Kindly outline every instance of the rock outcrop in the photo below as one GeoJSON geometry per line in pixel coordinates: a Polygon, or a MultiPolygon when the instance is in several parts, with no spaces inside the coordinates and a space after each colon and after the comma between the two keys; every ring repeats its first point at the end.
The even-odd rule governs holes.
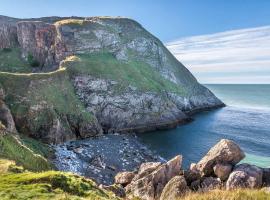
{"type": "Polygon", "coordinates": [[[230,175],[226,183],[226,189],[246,188],[258,188],[262,186],[263,174],[263,170],[260,168],[256,166],[248,164],[241,164],[237,166],[236,166],[233,171],[230,175]]]}
{"type": "Polygon", "coordinates": [[[125,186],[129,184],[132,180],[134,178],[135,174],[134,172],[122,172],[118,173],[115,177],[115,183],[118,184],[125,186]]]}
{"type": "MultiPolygon", "coordinates": [[[[235,165],[245,157],[244,153],[237,144],[230,140],[224,139],[222,139],[222,140],[209,150],[209,151],[196,165],[196,169],[200,171],[203,176],[210,176],[214,174],[214,167],[218,164],[229,165],[233,166],[235,165]]],[[[217,173],[217,168],[216,171],[217,173]]]]}
{"type": "Polygon", "coordinates": [[[161,195],[160,200],[173,200],[178,199],[183,196],[190,191],[189,187],[188,187],[184,177],[182,176],[175,176],[167,183],[163,190],[161,195]]]}
{"type": "Polygon", "coordinates": [[[142,199],[151,200],[159,199],[163,189],[168,182],[170,180],[174,177],[180,173],[181,166],[182,162],[182,156],[177,156],[166,163],[165,163],[157,167],[155,170],[148,174],[146,172],[145,176],[144,176],[137,180],[132,181],[131,183],[126,186],[126,193],[130,193],[134,196],[138,197],[142,199]]]}
{"type": "Polygon", "coordinates": [[[5,130],[8,132],[13,133],[17,133],[17,132],[14,121],[9,108],[8,107],[5,103],[4,100],[5,95],[3,90],[4,89],[0,88],[0,122],[3,127],[4,125],[5,130]]]}
{"type": "MultiPolygon", "coordinates": [[[[42,139],[47,142],[57,143],[78,138],[84,138],[106,132],[110,133],[117,132],[143,132],[174,127],[189,120],[189,113],[225,105],[206,88],[198,83],[194,77],[166,48],[159,40],[148,32],[139,24],[133,20],[125,18],[96,17],[82,18],[77,17],[67,18],[53,17],[33,19],[15,19],[1,16],[0,21],[0,49],[7,48],[11,51],[18,50],[22,53],[17,59],[30,64],[24,67],[37,74],[23,74],[16,76],[12,73],[0,73],[0,82],[7,91],[7,106],[12,107],[12,112],[18,131],[42,139]],[[67,105],[65,109],[59,108],[65,106],[58,106],[66,101],[67,105]],[[38,113],[47,114],[40,119],[38,113]],[[12,89],[8,82],[13,79],[12,89]],[[92,114],[92,122],[87,116],[92,114]],[[21,86],[24,92],[18,91],[21,86]],[[54,94],[53,90],[57,90],[58,94],[54,94]],[[71,106],[75,102],[76,106],[71,106]]],[[[4,68],[6,72],[16,72],[16,68],[10,65],[4,68]],[[12,71],[7,69],[12,67],[12,71]]],[[[2,64],[7,66],[10,63],[0,61],[0,72],[2,64]]]]}
{"type": "MultiPolygon", "coordinates": [[[[132,174],[133,178],[129,184],[125,186],[125,192],[128,197],[137,197],[144,200],[169,200],[180,199],[189,193],[198,192],[207,192],[218,189],[225,190],[232,190],[242,188],[254,188],[259,189],[263,187],[265,191],[268,191],[269,183],[269,169],[257,167],[257,166],[244,163],[242,164],[237,164],[244,156],[244,154],[239,146],[232,141],[223,139],[217,143],[199,163],[199,164],[210,162],[212,168],[213,173],[205,174],[200,171],[203,168],[198,168],[198,166],[203,166],[193,163],[189,170],[180,170],[182,161],[182,157],[178,156],[166,163],[152,162],[142,163],[136,175],[134,176],[133,172],[120,173],[116,178],[116,180],[123,175],[132,174]]],[[[206,171],[210,172],[210,168],[206,171]]]]}

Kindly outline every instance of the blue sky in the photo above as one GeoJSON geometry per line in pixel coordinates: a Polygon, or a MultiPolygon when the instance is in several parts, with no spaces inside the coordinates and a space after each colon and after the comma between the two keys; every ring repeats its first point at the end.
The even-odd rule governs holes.
{"type": "Polygon", "coordinates": [[[270,0],[0,0],[0,14],[16,17],[35,17],[56,15],[63,16],[69,16],[73,15],[82,16],[97,16],[101,15],[120,16],[125,16],[130,17],[138,21],[151,32],[165,42],[178,38],[188,36],[206,34],[236,29],[254,27],[266,25],[270,23],[270,0]]]}
{"type": "Polygon", "coordinates": [[[48,16],[121,16],[133,18],[143,25],[146,29],[163,41],[174,55],[189,68],[201,83],[270,83],[270,0],[23,0],[0,0],[0,15],[4,15],[21,18],[48,16]]]}

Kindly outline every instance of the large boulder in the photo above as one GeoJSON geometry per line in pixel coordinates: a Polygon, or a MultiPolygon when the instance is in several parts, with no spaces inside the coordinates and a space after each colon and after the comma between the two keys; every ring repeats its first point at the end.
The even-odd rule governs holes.
{"type": "Polygon", "coordinates": [[[145,176],[146,176],[151,173],[158,168],[161,164],[161,162],[145,162],[147,163],[142,163],[139,169],[138,174],[137,173],[135,177],[134,177],[133,181],[135,181],[145,176]]]}
{"type": "Polygon", "coordinates": [[[115,182],[116,184],[120,184],[124,186],[125,186],[131,182],[135,175],[135,173],[133,172],[119,172],[115,177],[115,182]]]}
{"type": "Polygon", "coordinates": [[[170,180],[166,185],[164,188],[160,197],[160,200],[174,200],[183,196],[188,192],[190,191],[189,186],[188,188],[187,183],[184,177],[182,176],[176,176],[170,180]]]}
{"type": "Polygon", "coordinates": [[[214,171],[213,169],[216,164],[221,163],[226,164],[235,165],[245,157],[244,153],[238,145],[232,141],[227,139],[221,139],[215,146],[211,148],[207,154],[196,164],[196,169],[197,169],[201,172],[202,176],[209,176],[214,175],[214,171]]]}
{"type": "Polygon", "coordinates": [[[126,189],[126,193],[130,193],[131,195],[139,198],[145,200],[152,200],[159,199],[160,196],[163,189],[169,180],[180,173],[181,166],[182,162],[182,156],[178,155],[166,163],[165,163],[161,165],[151,173],[137,180],[131,182],[125,189],[126,189]]]}
{"type": "Polygon", "coordinates": [[[241,164],[237,166],[236,166],[233,171],[230,175],[226,183],[226,189],[246,188],[258,188],[262,186],[263,170],[260,168],[254,165],[246,164],[241,164]]]}
{"type": "Polygon", "coordinates": [[[227,180],[227,179],[229,176],[232,170],[232,165],[228,164],[222,164],[218,163],[218,164],[214,166],[213,170],[214,170],[215,175],[223,181],[227,180]]]}

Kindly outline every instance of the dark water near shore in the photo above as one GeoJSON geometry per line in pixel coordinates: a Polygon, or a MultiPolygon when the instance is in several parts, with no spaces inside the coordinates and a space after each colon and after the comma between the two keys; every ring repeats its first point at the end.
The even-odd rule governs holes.
{"type": "Polygon", "coordinates": [[[180,126],[175,129],[163,131],[158,131],[150,133],[138,135],[141,141],[165,158],[168,159],[178,154],[184,155],[184,166],[186,167],[192,162],[196,162],[217,142],[223,138],[231,139],[238,143],[246,153],[245,162],[256,164],[263,167],[270,167],[270,85],[207,85],[208,88],[228,106],[226,107],[211,111],[201,113],[194,116],[195,121],[186,125],[180,126]]]}

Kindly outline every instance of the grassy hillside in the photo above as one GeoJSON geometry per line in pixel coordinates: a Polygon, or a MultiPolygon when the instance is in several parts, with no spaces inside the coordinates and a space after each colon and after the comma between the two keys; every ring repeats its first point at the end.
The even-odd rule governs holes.
{"type": "Polygon", "coordinates": [[[70,128],[67,119],[68,118],[73,120],[74,124],[82,123],[95,124],[95,118],[91,113],[87,112],[84,107],[75,94],[74,89],[67,73],[64,69],[49,73],[40,73],[36,74],[28,73],[10,73],[0,72],[0,87],[2,87],[6,93],[5,102],[10,108],[17,125],[21,128],[17,131],[27,134],[31,133],[35,137],[39,138],[41,134],[45,135],[49,132],[49,128],[59,119],[67,134],[70,128]]]}
{"type": "Polygon", "coordinates": [[[12,161],[4,160],[0,160],[0,200],[8,200],[12,199],[17,200],[34,199],[43,200],[48,199],[52,200],[67,199],[71,200],[80,199],[99,200],[112,199],[116,199],[113,194],[107,191],[99,189],[97,185],[92,181],[88,179],[68,173],[53,171],[42,172],[38,173],[30,172],[15,173],[9,171],[10,166],[13,164],[12,161]]]}
{"type": "Polygon", "coordinates": [[[154,70],[151,66],[146,63],[138,61],[133,61],[131,60],[126,62],[117,60],[112,54],[105,52],[100,53],[82,54],[74,56],[69,57],[63,62],[61,67],[65,67],[70,74],[87,74],[97,78],[101,78],[113,80],[117,81],[121,85],[119,86],[124,88],[129,85],[136,87],[142,91],[151,91],[156,92],[169,91],[184,95],[185,91],[182,87],[162,77],[161,74],[154,70]]]}
{"type": "Polygon", "coordinates": [[[8,159],[13,160],[19,165],[23,166],[25,169],[33,171],[43,171],[52,169],[53,167],[47,159],[48,156],[52,153],[48,146],[42,143],[30,138],[25,137],[25,135],[22,139],[19,135],[13,135],[9,134],[3,135],[0,134],[0,158],[4,158],[8,159]]]}
{"type": "Polygon", "coordinates": [[[5,72],[25,72],[23,73],[31,72],[32,68],[29,64],[28,62],[23,59],[22,60],[20,49],[14,48],[9,49],[5,48],[7,49],[0,49],[0,71],[5,72]]]}

